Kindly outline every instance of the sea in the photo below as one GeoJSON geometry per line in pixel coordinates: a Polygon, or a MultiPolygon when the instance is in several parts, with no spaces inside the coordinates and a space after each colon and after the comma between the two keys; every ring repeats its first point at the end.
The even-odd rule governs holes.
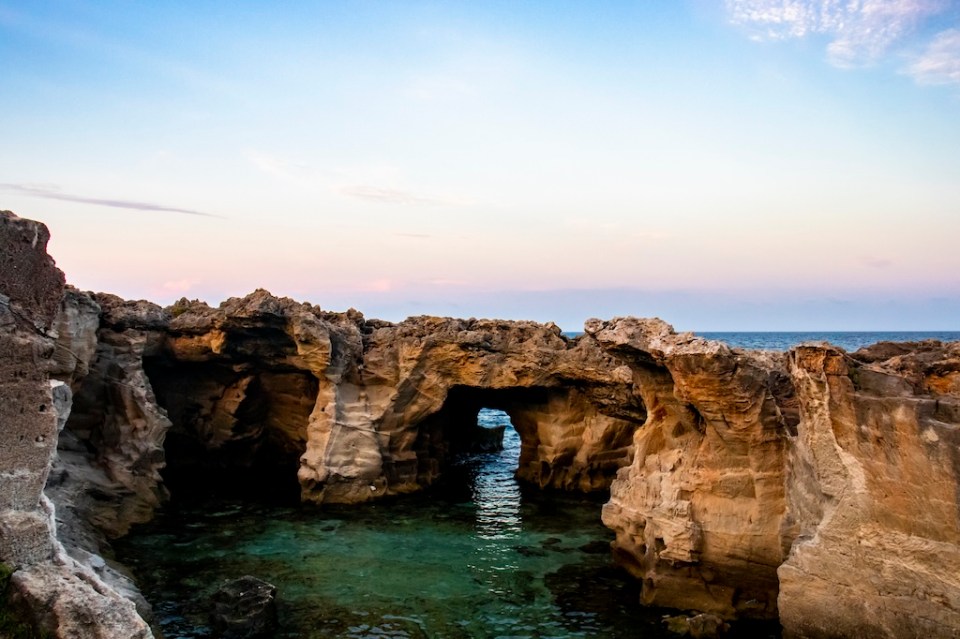
{"type": "MultiPolygon", "coordinates": [[[[784,351],[801,344],[815,342],[827,342],[850,352],[878,342],[917,342],[927,340],[935,340],[945,342],[960,341],[960,331],[818,331],[796,332],[707,332],[695,331],[694,334],[707,339],[721,341],[732,347],[741,348],[784,351]]],[[[581,332],[563,332],[569,338],[574,338],[584,334],[581,332]]]]}
{"type": "MultiPolygon", "coordinates": [[[[251,574],[277,586],[278,638],[419,639],[620,638],[666,639],[672,637],[663,618],[679,612],[639,606],[639,584],[613,563],[609,546],[614,534],[600,523],[601,499],[530,491],[515,479],[521,442],[506,412],[482,408],[477,421],[483,427],[506,426],[502,452],[469,454],[459,457],[443,483],[423,493],[347,507],[279,504],[257,497],[176,495],[154,520],[113,543],[117,559],[131,569],[155,613],[155,623],[166,639],[187,639],[215,637],[209,618],[211,595],[223,581],[251,574]]],[[[827,341],[850,350],[879,341],[960,340],[960,331],[911,333],[704,333],[700,335],[739,347],[783,350],[807,341],[827,341]]],[[[729,638],[778,638],[777,624],[735,624],[729,638]]]]}
{"type": "Polygon", "coordinates": [[[722,341],[733,347],[770,350],[786,350],[799,344],[811,342],[827,342],[851,352],[863,347],[879,342],[917,342],[927,340],[936,340],[944,342],[960,341],[960,331],[903,331],[869,332],[846,331],[834,332],[817,332],[697,332],[696,334],[707,339],[722,341]]]}

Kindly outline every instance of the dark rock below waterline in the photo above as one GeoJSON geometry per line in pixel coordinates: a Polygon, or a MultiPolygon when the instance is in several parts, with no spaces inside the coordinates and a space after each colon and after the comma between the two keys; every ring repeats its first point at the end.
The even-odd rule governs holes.
{"type": "Polygon", "coordinates": [[[225,583],[212,595],[211,623],[218,636],[224,639],[264,639],[273,635],[277,628],[276,607],[276,586],[252,576],[244,576],[225,583]]]}

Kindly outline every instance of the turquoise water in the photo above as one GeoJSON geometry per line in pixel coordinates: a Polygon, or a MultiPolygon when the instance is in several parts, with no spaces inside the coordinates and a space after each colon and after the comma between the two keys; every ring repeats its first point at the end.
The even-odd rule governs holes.
{"type": "MultiPolygon", "coordinates": [[[[666,611],[639,607],[639,586],[612,564],[608,545],[614,535],[599,522],[601,502],[568,497],[525,494],[514,478],[520,441],[512,427],[506,429],[503,452],[462,457],[440,489],[387,502],[339,508],[283,507],[219,500],[180,503],[115,545],[119,560],[132,568],[146,597],[153,605],[166,639],[213,636],[207,624],[208,598],[222,580],[251,574],[278,586],[279,637],[402,638],[482,638],[669,637],[661,618],[666,611]]],[[[486,425],[510,422],[504,412],[483,410],[479,420],[486,425]]]]}

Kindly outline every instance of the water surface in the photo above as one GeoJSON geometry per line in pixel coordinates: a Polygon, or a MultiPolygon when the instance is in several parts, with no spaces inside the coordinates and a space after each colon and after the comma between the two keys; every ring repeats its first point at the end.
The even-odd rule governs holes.
{"type": "MultiPolygon", "coordinates": [[[[251,574],[277,585],[281,637],[339,637],[353,639],[372,637],[475,638],[675,637],[665,631],[661,618],[667,611],[640,607],[638,584],[612,564],[608,545],[614,535],[599,522],[600,501],[549,495],[525,494],[515,479],[520,437],[508,426],[503,452],[462,457],[442,489],[379,503],[339,508],[281,507],[222,500],[182,502],[116,545],[119,559],[133,569],[168,639],[212,636],[207,623],[208,597],[222,580],[251,574]]],[[[485,424],[509,423],[505,413],[484,410],[480,418],[485,424]]]]}

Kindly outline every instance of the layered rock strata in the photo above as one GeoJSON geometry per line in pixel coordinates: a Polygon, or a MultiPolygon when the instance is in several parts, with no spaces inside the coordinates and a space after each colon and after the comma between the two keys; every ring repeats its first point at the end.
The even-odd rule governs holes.
{"type": "Polygon", "coordinates": [[[89,637],[97,639],[145,639],[152,636],[147,624],[137,615],[134,604],[100,579],[95,572],[69,556],[58,539],[54,505],[43,493],[57,445],[59,429],[65,424],[70,407],[70,390],[68,384],[50,380],[50,372],[56,369],[54,325],[63,295],[64,277],[45,250],[49,235],[46,227],[4,211],[0,213],[0,381],[0,560],[14,569],[9,604],[19,609],[38,629],[54,637],[89,637]]]}
{"type": "Polygon", "coordinates": [[[644,602],[708,611],[727,617],[779,617],[785,636],[818,639],[850,637],[955,637],[960,627],[960,343],[881,344],[850,354],[829,345],[803,345],[785,354],[736,350],[686,334],[677,335],[662,321],[624,318],[607,322],[589,321],[586,332],[629,365],[648,410],[647,422],[636,431],[634,463],[617,474],[602,520],[616,532],[615,554],[642,581],[644,602]]]}
{"type": "Polygon", "coordinates": [[[158,397],[173,421],[167,451],[197,465],[260,467],[270,464],[297,475],[303,500],[331,503],[351,503],[419,490],[437,480],[452,453],[469,447],[477,432],[476,415],[483,406],[507,410],[523,442],[518,476],[541,487],[584,491],[605,490],[618,467],[629,461],[633,430],[646,416],[627,369],[588,340],[568,341],[555,326],[531,323],[422,317],[395,324],[366,320],[358,313],[334,314],[259,291],[245,298],[228,300],[218,309],[184,301],[172,308],[162,347],[146,365],[158,397]]]}
{"type": "Polygon", "coordinates": [[[782,354],[735,351],[724,345],[688,335],[678,335],[663,321],[626,318],[610,322],[588,321],[585,331],[602,346],[629,364],[648,411],[647,422],[636,432],[634,463],[617,477],[603,511],[603,522],[617,532],[616,553],[631,572],[643,581],[644,603],[706,611],[724,616],[776,617],[778,588],[777,571],[793,539],[784,484],[788,435],[797,425],[796,401],[782,354]]]}
{"type": "Polygon", "coordinates": [[[779,569],[779,610],[786,637],[946,638],[960,636],[960,343],[927,342],[915,344],[882,344],[850,354],[828,346],[795,348],[790,354],[790,369],[803,414],[795,438],[791,438],[788,482],[790,510],[798,532],[787,560],[779,569]]]}

